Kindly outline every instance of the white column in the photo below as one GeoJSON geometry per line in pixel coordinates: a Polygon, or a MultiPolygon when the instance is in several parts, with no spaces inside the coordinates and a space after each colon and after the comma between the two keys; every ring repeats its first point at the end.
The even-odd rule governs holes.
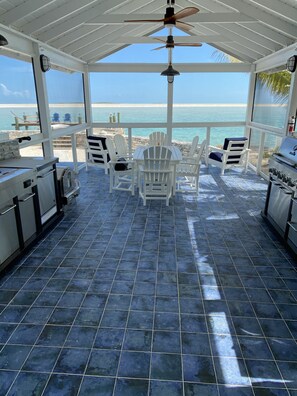
{"type": "MultiPolygon", "coordinates": [[[[168,82],[167,107],[167,143],[169,146],[172,142],[172,132],[173,112],[173,82],[171,83],[168,82]]],[[[172,62],[172,50],[170,47],[168,50],[168,64],[170,65],[172,62]]],[[[171,28],[169,33],[170,35],[171,33],[171,28]]]]}
{"type": "Polygon", "coordinates": [[[53,149],[51,137],[51,129],[50,114],[46,84],[45,75],[41,70],[40,63],[40,49],[38,44],[34,43],[33,45],[34,51],[33,61],[35,78],[36,86],[36,92],[38,103],[39,114],[40,126],[43,138],[48,140],[43,143],[43,149],[45,157],[49,157],[53,156],[53,149]]]}
{"type": "Polygon", "coordinates": [[[170,145],[172,141],[172,132],[173,112],[173,83],[168,83],[168,87],[167,106],[167,141],[168,145],[170,145]]]}

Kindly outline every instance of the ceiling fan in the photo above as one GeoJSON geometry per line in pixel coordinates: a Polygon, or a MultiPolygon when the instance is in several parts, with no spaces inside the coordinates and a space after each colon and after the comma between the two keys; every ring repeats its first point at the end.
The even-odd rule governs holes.
{"type": "Polygon", "coordinates": [[[162,42],[166,45],[152,49],[155,50],[159,50],[165,48],[173,48],[176,46],[181,46],[199,47],[203,45],[200,43],[175,43],[172,35],[168,35],[166,41],[157,38],[155,39],[162,42]]]}
{"type": "Polygon", "coordinates": [[[179,20],[184,18],[195,14],[199,12],[199,9],[196,7],[187,7],[181,10],[176,13],[174,12],[174,8],[175,0],[167,0],[167,5],[166,12],[163,19],[156,19],[134,20],[126,20],[123,22],[137,22],[135,23],[145,22],[143,23],[150,22],[154,23],[159,22],[163,22],[165,27],[171,27],[175,26],[178,28],[185,30],[189,30],[195,26],[179,20]]]}

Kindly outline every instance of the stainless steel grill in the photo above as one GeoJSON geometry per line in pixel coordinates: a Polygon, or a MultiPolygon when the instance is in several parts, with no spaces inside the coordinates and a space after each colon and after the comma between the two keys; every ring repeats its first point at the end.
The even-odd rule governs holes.
{"type": "Polygon", "coordinates": [[[269,183],[264,213],[266,217],[276,230],[283,238],[286,243],[297,252],[297,139],[290,137],[285,137],[282,141],[279,151],[271,156],[269,163],[269,183]]]}

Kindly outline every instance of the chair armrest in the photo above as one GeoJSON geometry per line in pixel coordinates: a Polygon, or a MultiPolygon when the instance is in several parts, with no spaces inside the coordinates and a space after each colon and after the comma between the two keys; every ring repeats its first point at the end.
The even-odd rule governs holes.
{"type": "Polygon", "coordinates": [[[207,148],[208,152],[213,151],[221,152],[222,153],[227,152],[227,151],[221,148],[214,146],[208,146],[207,148]]]}

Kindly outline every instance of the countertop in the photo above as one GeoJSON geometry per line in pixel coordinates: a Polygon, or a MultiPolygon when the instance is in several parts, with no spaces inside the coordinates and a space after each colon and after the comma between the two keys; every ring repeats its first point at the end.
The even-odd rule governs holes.
{"type": "Polygon", "coordinates": [[[52,165],[58,162],[59,160],[58,158],[54,157],[47,157],[49,158],[41,157],[23,157],[19,158],[0,161],[0,167],[5,167],[24,168],[35,169],[39,171],[43,169],[48,166],[52,165]]]}

